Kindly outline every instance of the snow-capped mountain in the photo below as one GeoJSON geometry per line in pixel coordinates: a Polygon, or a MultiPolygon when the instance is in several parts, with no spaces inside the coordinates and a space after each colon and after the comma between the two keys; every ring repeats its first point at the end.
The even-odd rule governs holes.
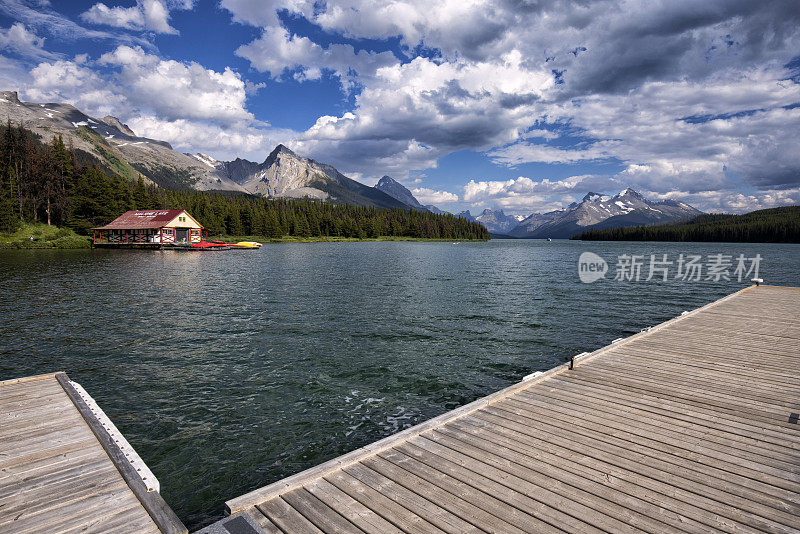
{"type": "Polygon", "coordinates": [[[628,188],[613,196],[603,195],[596,193],[588,193],[580,203],[573,203],[565,209],[539,214],[533,214],[525,219],[510,232],[511,236],[529,238],[568,238],[584,230],[655,224],[680,220],[698,215],[702,212],[687,204],[671,200],[654,202],[647,199],[632,189],[628,188]]]}
{"type": "Polygon", "coordinates": [[[484,209],[482,213],[476,216],[472,215],[469,210],[458,213],[458,217],[464,218],[479,222],[485,226],[491,233],[498,234],[507,234],[516,227],[525,218],[520,216],[507,215],[501,210],[484,209]]]}

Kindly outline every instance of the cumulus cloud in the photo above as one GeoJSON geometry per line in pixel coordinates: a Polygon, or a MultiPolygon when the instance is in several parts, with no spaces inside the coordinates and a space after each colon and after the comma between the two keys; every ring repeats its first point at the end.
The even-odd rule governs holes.
{"type": "Polygon", "coordinates": [[[168,4],[161,0],[137,0],[136,5],[131,7],[124,7],[118,6],[110,7],[103,3],[98,2],[85,12],[81,14],[81,19],[92,24],[104,25],[132,30],[147,31],[162,34],[178,34],[179,32],[169,24],[170,13],[169,8],[189,9],[192,5],[191,0],[185,0],[181,2],[172,2],[168,4]]]}
{"type": "Polygon", "coordinates": [[[407,170],[434,167],[436,159],[451,151],[469,148],[486,149],[513,141],[532,110],[532,103],[553,83],[549,73],[539,70],[528,70],[522,64],[522,58],[516,54],[507,54],[501,63],[475,63],[467,62],[439,63],[430,59],[419,57],[408,63],[391,65],[377,69],[373,80],[356,97],[356,110],[337,117],[322,117],[298,139],[305,148],[316,156],[327,157],[349,169],[373,174],[387,160],[393,162],[395,174],[405,174],[407,170]],[[531,96],[530,100],[511,107],[504,106],[502,96],[522,92],[531,96]]]}
{"type": "Polygon", "coordinates": [[[351,45],[332,44],[324,48],[307,38],[289,34],[287,30],[281,27],[269,27],[264,29],[260,38],[238,48],[236,54],[248,60],[255,69],[269,73],[276,79],[286,71],[295,70],[295,80],[315,80],[320,78],[325,70],[330,71],[348,84],[358,76],[362,79],[371,77],[378,68],[397,63],[393,54],[389,52],[374,53],[362,50],[357,53],[351,45]]]}
{"type": "Polygon", "coordinates": [[[412,194],[424,205],[437,204],[445,204],[458,202],[460,197],[456,194],[441,190],[435,190],[423,187],[421,188],[417,188],[411,189],[412,194]]]}
{"type": "Polygon", "coordinates": [[[25,92],[34,100],[55,99],[70,101],[91,113],[116,107],[114,114],[132,116],[137,110],[167,120],[190,119],[212,120],[228,124],[238,121],[253,121],[253,115],[245,109],[246,91],[245,83],[238,74],[227,68],[220,73],[194,62],[186,63],[162,59],[139,48],[122,45],[103,55],[95,63],[84,58],[41,63],[31,70],[32,82],[25,92]],[[108,77],[98,75],[96,66],[110,67],[112,71],[108,77]]]}
{"type": "Polygon", "coordinates": [[[120,46],[111,52],[102,55],[99,59],[99,64],[118,68],[117,81],[124,88],[131,104],[143,108],[150,109],[159,116],[172,120],[180,118],[207,119],[225,121],[252,120],[253,116],[245,109],[246,93],[245,83],[238,74],[228,68],[221,72],[208,69],[195,62],[187,63],[162,59],[146,52],[139,47],[120,46]]]}
{"type": "Polygon", "coordinates": [[[207,121],[182,119],[165,120],[153,115],[139,114],[127,119],[127,123],[138,135],[167,141],[177,150],[185,152],[203,152],[221,160],[232,160],[238,157],[261,162],[273,147],[280,143],[287,143],[296,133],[290,130],[259,127],[244,123],[224,127],[207,121]]]}
{"type": "Polygon", "coordinates": [[[69,102],[79,108],[99,116],[124,114],[128,109],[126,98],[113,85],[106,82],[92,69],[74,61],[60,60],[51,63],[45,62],[39,64],[30,71],[30,82],[22,86],[22,91],[27,100],[43,102],[69,102]]]}
{"type": "Polygon", "coordinates": [[[25,99],[33,101],[59,101],[68,102],[94,116],[115,115],[130,125],[139,135],[167,141],[181,151],[203,151],[219,159],[242,157],[262,160],[272,147],[281,142],[288,143],[298,134],[289,130],[272,128],[256,120],[246,108],[246,82],[229,68],[221,72],[206,68],[195,62],[186,63],[162,59],[138,47],[120,46],[93,61],[86,56],[40,63],[30,71],[29,79],[21,88],[25,99]],[[104,68],[102,76],[98,67],[104,68]]]}

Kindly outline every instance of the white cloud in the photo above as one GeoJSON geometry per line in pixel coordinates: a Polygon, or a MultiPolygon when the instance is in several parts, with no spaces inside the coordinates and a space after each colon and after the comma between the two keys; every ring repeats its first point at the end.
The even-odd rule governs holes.
{"type": "Polygon", "coordinates": [[[125,121],[140,135],[170,142],[178,150],[189,152],[203,151],[219,159],[250,158],[260,162],[277,143],[290,143],[297,134],[289,130],[272,128],[255,120],[246,107],[246,84],[239,75],[228,69],[221,72],[208,69],[197,63],[185,63],[162,59],[137,47],[120,46],[95,61],[83,56],[74,59],[40,63],[30,71],[30,79],[20,87],[25,99],[33,101],[51,101],[68,102],[93,116],[115,115],[125,121]],[[104,67],[104,75],[99,75],[98,66],[104,67]]]}
{"type": "Polygon", "coordinates": [[[163,60],[157,56],[145,53],[140,47],[119,46],[114,51],[101,55],[99,64],[120,68],[116,78],[119,84],[123,87],[131,105],[154,112],[158,116],[171,120],[183,118],[225,121],[252,120],[253,116],[245,108],[246,96],[245,83],[238,74],[227,68],[221,73],[207,68],[195,62],[185,63],[172,60],[163,60]]]}
{"type": "Polygon", "coordinates": [[[128,119],[127,123],[138,135],[168,141],[177,151],[188,152],[202,152],[210,155],[219,160],[232,160],[238,157],[262,162],[271,150],[279,143],[287,143],[296,133],[289,130],[256,127],[243,123],[225,127],[204,121],[180,119],[170,121],[161,119],[155,116],[141,114],[128,119]]]}
{"type": "Polygon", "coordinates": [[[257,70],[270,73],[274,78],[278,78],[286,71],[298,69],[295,78],[301,81],[320,79],[324,70],[329,70],[349,85],[354,77],[370,78],[378,68],[396,63],[396,59],[392,53],[388,52],[375,53],[364,51],[355,52],[351,45],[331,44],[326,49],[306,37],[290,36],[287,30],[281,27],[266,27],[262,33],[261,37],[237,49],[236,54],[250,61],[251,65],[257,70]]]}
{"type": "Polygon", "coordinates": [[[608,187],[612,183],[617,184],[606,177],[590,175],[579,175],[557,180],[544,179],[536,180],[522,176],[515,179],[503,180],[471,180],[465,185],[462,200],[474,207],[484,207],[489,206],[503,209],[509,213],[527,215],[533,212],[549,211],[563,208],[565,204],[573,201],[575,194],[608,187]]]}
{"type": "MultiPolygon", "coordinates": [[[[178,34],[179,32],[169,24],[170,13],[168,5],[160,0],[137,0],[136,5],[131,7],[110,7],[103,3],[98,2],[85,12],[81,14],[81,19],[87,22],[100,25],[104,25],[132,30],[149,31],[161,34],[178,34]]],[[[171,6],[181,9],[191,8],[192,4],[191,0],[181,2],[173,2],[171,6]]]]}
{"type": "Polygon", "coordinates": [[[442,63],[420,57],[404,65],[396,64],[378,69],[373,80],[356,97],[356,109],[339,117],[322,117],[298,139],[307,151],[320,159],[325,158],[348,169],[371,174],[386,172],[381,165],[386,161],[392,161],[394,174],[403,175],[410,169],[422,169],[434,166],[437,158],[451,151],[467,148],[485,149],[513,141],[533,110],[532,103],[553,83],[547,72],[526,70],[518,54],[507,54],[501,64],[460,62],[442,63]],[[523,90],[527,98],[508,105],[505,97],[523,90]]]}
{"type": "Polygon", "coordinates": [[[38,59],[53,59],[57,57],[57,54],[45,50],[44,47],[45,38],[38,36],[26,28],[24,24],[17,22],[7,29],[0,28],[0,49],[5,50],[9,50],[24,57],[38,59]]]}
{"type": "Polygon", "coordinates": [[[90,68],[69,60],[61,60],[50,63],[44,62],[39,64],[30,71],[30,82],[22,86],[22,91],[26,100],[42,102],[69,102],[79,108],[99,116],[110,114],[116,115],[125,112],[128,107],[126,98],[115,90],[113,84],[109,84],[90,68]]]}
{"type": "Polygon", "coordinates": [[[651,193],[647,196],[656,199],[671,199],[688,203],[706,212],[711,213],[727,212],[740,213],[763,209],[800,204],[800,187],[790,189],[768,189],[760,191],[756,194],[752,193],[744,193],[733,191],[706,191],[695,193],[673,192],[663,194],[651,193]]]}
{"type": "Polygon", "coordinates": [[[1,0],[0,5],[0,11],[12,19],[22,23],[39,34],[43,33],[67,42],[82,39],[107,40],[129,43],[135,43],[144,46],[153,46],[144,39],[119,32],[110,32],[88,29],[77,24],[68,18],[54,10],[48,0],[1,0]]]}
{"type": "Polygon", "coordinates": [[[459,201],[458,195],[456,194],[441,190],[436,190],[422,187],[424,188],[417,188],[411,189],[412,194],[424,205],[454,203],[459,201]]]}
{"type": "Polygon", "coordinates": [[[566,149],[540,144],[534,144],[519,142],[506,147],[496,149],[488,152],[489,157],[495,162],[507,165],[516,165],[531,162],[558,163],[573,163],[614,157],[609,149],[613,147],[614,143],[610,142],[603,143],[599,142],[580,149],[566,149]]]}

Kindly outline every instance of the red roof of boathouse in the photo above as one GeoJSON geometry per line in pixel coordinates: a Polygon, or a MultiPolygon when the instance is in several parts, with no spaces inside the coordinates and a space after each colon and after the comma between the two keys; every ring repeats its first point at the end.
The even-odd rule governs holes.
{"type": "Polygon", "coordinates": [[[116,230],[139,229],[157,229],[164,226],[186,210],[178,209],[176,210],[140,210],[128,211],[110,223],[102,227],[92,228],[95,230],[116,230]]]}

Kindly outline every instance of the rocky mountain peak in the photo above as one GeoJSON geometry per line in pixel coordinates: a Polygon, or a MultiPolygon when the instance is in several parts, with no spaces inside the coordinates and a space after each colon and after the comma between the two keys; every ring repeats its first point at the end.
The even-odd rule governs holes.
{"type": "Polygon", "coordinates": [[[271,165],[276,162],[279,156],[285,156],[298,157],[295,153],[284,145],[279,143],[271,152],[266,159],[262,165],[266,167],[271,165]]]}
{"type": "Polygon", "coordinates": [[[100,119],[106,124],[115,128],[121,132],[132,137],[136,137],[136,135],[131,128],[127,125],[123,123],[116,117],[108,115],[100,119]]]}
{"type": "Polygon", "coordinates": [[[589,192],[583,197],[582,202],[591,202],[603,199],[603,195],[597,193],[591,192],[589,192]]]}
{"type": "Polygon", "coordinates": [[[485,226],[490,232],[498,234],[506,234],[518,225],[520,221],[517,217],[510,215],[506,215],[502,209],[495,210],[488,208],[472,220],[479,222],[485,226]]]}
{"type": "Polygon", "coordinates": [[[376,186],[380,188],[389,185],[398,184],[399,186],[399,182],[398,182],[389,176],[387,175],[382,176],[376,185],[376,186]]]}
{"type": "Polygon", "coordinates": [[[644,198],[641,194],[629,187],[615,196],[615,198],[632,197],[637,199],[644,200],[644,198]]]}
{"type": "Polygon", "coordinates": [[[489,208],[485,208],[487,209],[484,209],[482,214],[485,215],[494,215],[498,217],[504,217],[505,215],[502,209],[496,211],[489,208]]]}
{"type": "Polygon", "coordinates": [[[13,103],[20,103],[17,91],[0,91],[0,98],[6,101],[13,103]]]}
{"type": "Polygon", "coordinates": [[[422,211],[428,210],[416,199],[410,190],[394,179],[387,175],[384,175],[374,187],[395,199],[414,209],[422,211]]]}

